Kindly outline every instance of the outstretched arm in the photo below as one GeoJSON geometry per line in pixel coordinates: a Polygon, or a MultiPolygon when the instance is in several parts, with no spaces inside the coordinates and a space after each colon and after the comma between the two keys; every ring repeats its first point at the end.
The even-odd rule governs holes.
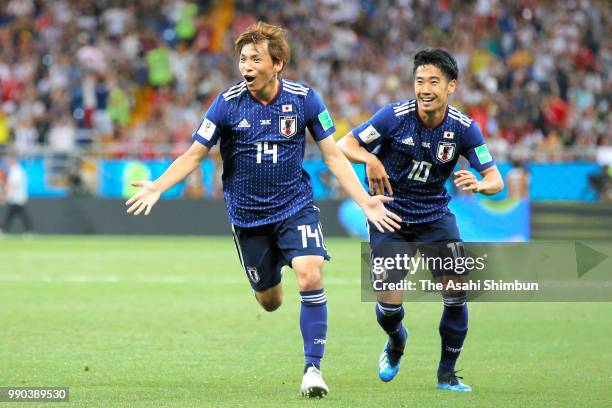
{"type": "Polygon", "coordinates": [[[497,166],[492,166],[480,172],[480,174],[483,178],[479,181],[474,174],[467,170],[460,170],[454,173],[455,177],[454,182],[457,187],[462,187],[462,191],[469,191],[486,195],[492,195],[501,191],[504,186],[503,180],[497,166]]]}
{"type": "Polygon", "coordinates": [[[330,136],[318,142],[318,145],[323,155],[324,160],[328,168],[337,179],[342,187],[349,195],[361,208],[366,216],[377,228],[380,232],[384,232],[383,227],[390,231],[400,228],[401,218],[384,207],[383,202],[392,201],[392,198],[381,195],[371,197],[363,188],[349,162],[339,149],[334,139],[330,136]]]}
{"type": "Polygon", "coordinates": [[[366,166],[366,173],[370,190],[370,193],[385,195],[385,190],[392,195],[393,193],[389,178],[383,165],[375,155],[369,152],[359,144],[358,140],[350,132],[338,141],[339,148],[350,161],[356,163],[364,163],[366,166]]]}
{"type": "Polygon", "coordinates": [[[152,208],[160,198],[161,194],[182,180],[200,165],[201,161],[205,158],[209,151],[207,147],[196,141],[192,145],[187,151],[177,158],[163,174],[156,181],[137,181],[130,183],[134,186],[142,188],[125,203],[129,207],[127,212],[137,216],[144,211],[145,216],[149,214],[152,208]]]}

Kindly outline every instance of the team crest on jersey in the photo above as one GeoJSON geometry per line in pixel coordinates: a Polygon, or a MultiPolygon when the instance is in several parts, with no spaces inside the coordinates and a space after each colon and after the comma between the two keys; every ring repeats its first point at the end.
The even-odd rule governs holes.
{"type": "Polygon", "coordinates": [[[297,130],[297,116],[280,116],[279,125],[280,134],[288,138],[296,134],[297,130]]]}
{"type": "Polygon", "coordinates": [[[452,160],[454,156],[456,145],[455,143],[443,142],[439,142],[437,150],[437,159],[443,162],[448,162],[452,160]]]}
{"type": "Polygon", "coordinates": [[[248,277],[253,283],[257,283],[260,281],[260,277],[258,273],[258,271],[256,267],[247,267],[246,270],[248,277]]]}

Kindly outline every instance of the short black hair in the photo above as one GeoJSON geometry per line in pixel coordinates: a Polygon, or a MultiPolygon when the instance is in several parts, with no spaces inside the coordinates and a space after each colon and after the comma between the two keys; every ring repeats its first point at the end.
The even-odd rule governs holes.
{"type": "Polygon", "coordinates": [[[419,66],[428,65],[433,65],[440,69],[445,75],[449,81],[459,78],[458,77],[459,70],[456,61],[446,50],[437,48],[435,49],[430,48],[419,51],[414,57],[413,68],[413,76],[419,66]]]}

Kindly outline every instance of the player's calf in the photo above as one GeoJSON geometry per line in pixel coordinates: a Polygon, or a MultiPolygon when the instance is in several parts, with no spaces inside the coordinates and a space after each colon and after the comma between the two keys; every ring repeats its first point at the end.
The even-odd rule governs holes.
{"type": "Polygon", "coordinates": [[[441,340],[441,356],[437,375],[438,379],[437,388],[442,390],[457,391],[471,391],[471,387],[462,383],[456,374],[455,365],[458,358],[462,350],[464,341],[468,331],[468,321],[467,294],[464,290],[455,292],[443,294],[444,309],[439,328],[441,340]]]}
{"type": "Polygon", "coordinates": [[[439,368],[446,372],[450,372],[454,371],[456,362],[460,355],[468,330],[468,318],[467,295],[465,291],[460,291],[443,295],[444,308],[440,322],[439,330],[441,341],[441,354],[439,368]]]}
{"type": "Polygon", "coordinates": [[[379,378],[384,382],[388,382],[394,379],[398,373],[400,368],[400,361],[404,351],[408,336],[407,330],[403,327],[402,322],[404,315],[403,305],[384,303],[379,300],[376,305],[376,313],[378,323],[389,336],[386,342],[378,362],[378,370],[379,378]]]}
{"type": "Polygon", "coordinates": [[[327,326],[327,300],[325,292],[322,286],[321,272],[323,261],[323,257],[317,256],[301,256],[292,259],[292,266],[295,271],[297,277],[301,300],[300,321],[300,326],[304,343],[305,369],[305,374],[309,368],[313,366],[318,370],[320,369],[320,360],[322,359],[326,342],[327,326]]]}

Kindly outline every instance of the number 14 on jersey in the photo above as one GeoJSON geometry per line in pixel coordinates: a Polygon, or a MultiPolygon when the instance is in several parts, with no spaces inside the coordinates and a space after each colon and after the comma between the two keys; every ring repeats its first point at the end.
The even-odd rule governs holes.
{"type": "Polygon", "coordinates": [[[276,165],[278,157],[277,148],[277,144],[269,142],[256,142],[255,144],[257,147],[257,164],[261,164],[262,162],[263,155],[272,155],[272,163],[276,165]]]}

